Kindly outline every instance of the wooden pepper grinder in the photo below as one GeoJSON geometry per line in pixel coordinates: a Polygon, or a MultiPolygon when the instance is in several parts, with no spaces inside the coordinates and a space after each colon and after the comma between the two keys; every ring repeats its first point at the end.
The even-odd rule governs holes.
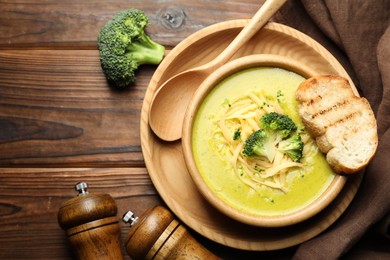
{"type": "Polygon", "coordinates": [[[114,200],[110,195],[101,193],[88,193],[86,182],[76,184],[75,189],[79,192],[78,196],[69,200],[62,205],[58,213],[58,222],[62,229],[66,230],[67,235],[73,251],[78,259],[97,259],[102,260],[123,259],[123,255],[121,250],[120,237],[120,228],[117,216],[117,207],[114,200]]]}
{"type": "Polygon", "coordinates": [[[130,224],[131,228],[126,240],[125,245],[127,252],[131,258],[135,260],[140,259],[168,259],[172,260],[179,259],[205,259],[209,260],[220,259],[205,248],[194,239],[183,225],[176,220],[171,212],[161,206],[156,206],[144,212],[139,219],[129,210],[123,217],[123,221],[130,224]]]}

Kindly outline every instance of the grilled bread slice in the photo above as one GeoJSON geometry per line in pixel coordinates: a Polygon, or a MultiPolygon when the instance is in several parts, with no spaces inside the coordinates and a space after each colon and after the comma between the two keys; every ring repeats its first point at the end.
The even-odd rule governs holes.
{"type": "Polygon", "coordinates": [[[374,114],[367,100],[363,98],[355,96],[347,79],[340,76],[332,75],[324,75],[311,78],[301,83],[296,92],[296,98],[298,102],[298,112],[305,126],[312,134],[316,139],[317,144],[321,152],[325,153],[328,162],[335,171],[339,173],[352,173],[358,171],[367,165],[374,155],[378,144],[377,130],[377,126],[374,114]]]}

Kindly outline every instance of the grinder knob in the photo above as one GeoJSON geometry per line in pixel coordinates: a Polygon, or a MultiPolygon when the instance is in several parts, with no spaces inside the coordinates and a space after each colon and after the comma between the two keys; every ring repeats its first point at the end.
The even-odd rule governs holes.
{"type": "Polygon", "coordinates": [[[110,195],[102,193],[89,193],[87,190],[88,185],[84,182],[80,182],[75,185],[75,189],[79,192],[78,196],[71,199],[63,204],[59,210],[58,215],[58,222],[61,228],[65,230],[72,249],[78,259],[123,259],[120,243],[120,231],[119,222],[117,218],[117,207],[114,200],[110,195]]]}
{"type": "Polygon", "coordinates": [[[221,259],[209,251],[195,240],[184,226],[179,221],[174,218],[173,214],[162,206],[157,206],[147,210],[141,215],[139,219],[130,211],[123,216],[123,221],[130,224],[130,231],[125,242],[125,246],[128,254],[133,260],[142,259],[209,259],[207,260],[221,259]]]}
{"type": "Polygon", "coordinates": [[[80,182],[81,183],[77,183],[75,186],[75,190],[79,192],[78,196],[90,193],[87,190],[88,186],[86,182],[80,182]]]}

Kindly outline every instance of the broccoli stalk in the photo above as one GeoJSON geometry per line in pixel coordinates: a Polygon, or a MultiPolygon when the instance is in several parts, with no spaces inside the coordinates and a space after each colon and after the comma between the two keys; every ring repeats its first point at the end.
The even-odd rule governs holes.
{"type": "Polygon", "coordinates": [[[135,9],[127,9],[118,12],[111,20],[106,23],[100,31],[98,37],[98,45],[100,56],[101,65],[104,73],[109,83],[114,87],[123,88],[127,87],[136,80],[135,72],[141,64],[159,64],[164,56],[165,47],[153,41],[144,31],[149,21],[148,17],[142,11],[135,9]]]}
{"type": "Polygon", "coordinates": [[[264,130],[260,129],[252,133],[248,138],[245,143],[245,145],[242,152],[245,156],[249,157],[255,155],[266,157],[270,162],[272,162],[274,158],[276,153],[275,148],[273,144],[270,140],[267,134],[264,130]]]}
{"type": "Polygon", "coordinates": [[[301,139],[301,135],[297,134],[293,136],[278,143],[278,149],[284,153],[291,158],[294,162],[298,162],[301,160],[303,151],[304,144],[301,139]]]}
{"type": "Polygon", "coordinates": [[[165,48],[163,46],[156,43],[147,35],[143,32],[138,39],[138,40],[129,44],[126,49],[126,56],[136,62],[140,65],[145,64],[159,64],[162,60],[165,48]]]}

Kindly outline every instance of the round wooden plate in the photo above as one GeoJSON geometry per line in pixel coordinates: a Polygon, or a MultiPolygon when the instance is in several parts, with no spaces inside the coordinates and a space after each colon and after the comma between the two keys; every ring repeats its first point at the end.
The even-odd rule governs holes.
{"type": "MultiPolygon", "coordinates": [[[[350,176],[345,187],[336,199],[324,210],[307,221],[291,226],[280,228],[259,228],[240,223],[222,214],[208,203],[201,195],[192,180],[187,170],[182,151],[180,140],[175,142],[163,142],[155,136],[148,125],[148,113],[151,100],[158,87],[172,76],[182,71],[208,62],[220,53],[233,39],[246,24],[248,20],[234,20],[216,24],[198,31],[177,45],[164,59],[157,69],[151,80],[145,95],[141,115],[141,143],[144,159],[152,181],[160,195],[173,213],[190,228],[209,239],[221,244],[238,249],[263,251],[281,249],[299,244],[319,234],[336,221],[349,205],[356,193],[361,181],[361,175],[350,176]]],[[[309,65],[318,72],[322,74],[338,74],[351,79],[340,64],[326,49],[309,37],[289,27],[275,23],[270,23],[253,37],[232,59],[252,54],[275,54],[287,56],[309,65]]],[[[354,82],[350,81],[352,87],[354,82]]],[[[358,94],[355,87],[354,92],[358,94]]]]}

